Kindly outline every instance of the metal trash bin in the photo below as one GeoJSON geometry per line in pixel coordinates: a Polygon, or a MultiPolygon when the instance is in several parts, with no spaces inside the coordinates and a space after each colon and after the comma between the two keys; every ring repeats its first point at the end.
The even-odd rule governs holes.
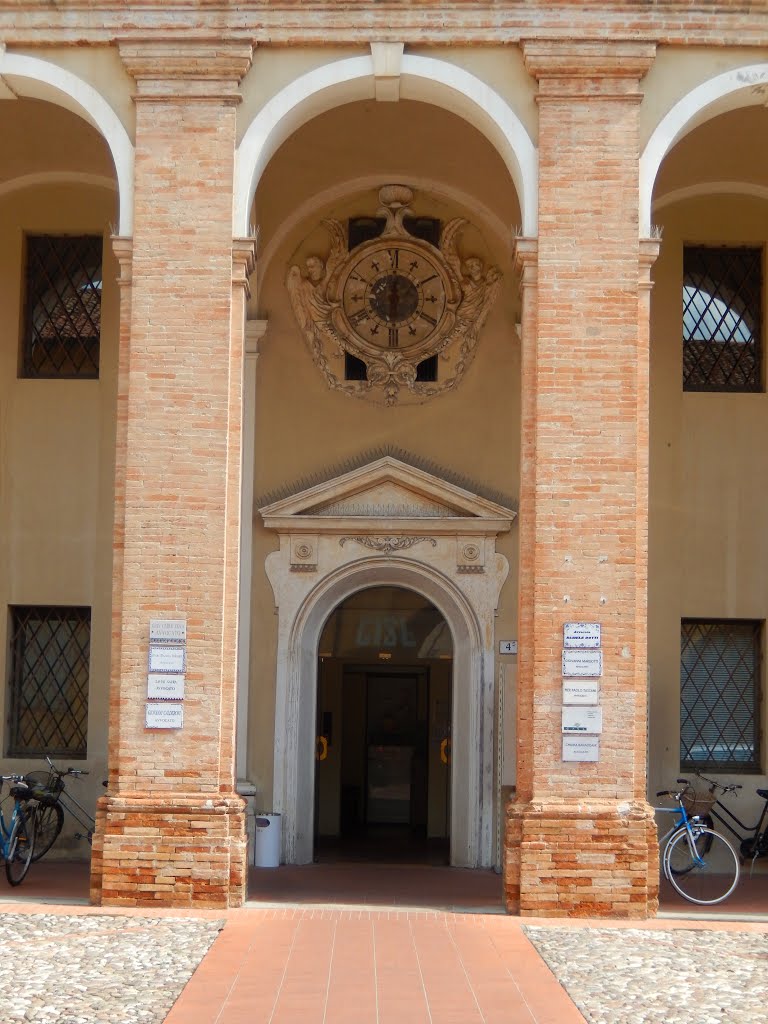
{"type": "Polygon", "coordinates": [[[255,829],[254,844],[254,867],[276,867],[280,865],[281,843],[281,817],[280,813],[262,812],[256,812],[254,818],[255,829]]]}

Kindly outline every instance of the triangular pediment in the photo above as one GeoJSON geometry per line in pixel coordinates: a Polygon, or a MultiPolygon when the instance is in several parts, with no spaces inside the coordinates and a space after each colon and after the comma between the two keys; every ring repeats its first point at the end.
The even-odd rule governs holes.
{"type": "Polygon", "coordinates": [[[322,520],[351,518],[377,520],[450,519],[513,520],[515,513],[509,509],[427,471],[407,464],[391,456],[386,456],[375,461],[303,490],[264,507],[259,510],[267,526],[276,526],[288,516],[303,520],[309,518],[322,520]]]}

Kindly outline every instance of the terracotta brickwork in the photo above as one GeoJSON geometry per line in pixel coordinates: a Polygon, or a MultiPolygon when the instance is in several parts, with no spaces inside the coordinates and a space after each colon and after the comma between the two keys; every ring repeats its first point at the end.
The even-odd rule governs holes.
{"type": "Polygon", "coordinates": [[[122,340],[118,427],[114,647],[110,734],[110,790],[99,810],[100,835],[95,848],[94,899],[104,904],[225,906],[242,902],[245,889],[245,842],[243,801],[233,792],[244,305],[243,286],[248,260],[237,248],[233,285],[232,188],[237,86],[251,59],[249,46],[124,43],[120,54],[137,84],[135,223],[131,264],[132,290],[122,309],[131,327],[122,340]],[[166,617],[187,619],[187,661],[184,729],[176,732],[145,729],[149,619],[166,617]]]}
{"type": "Polygon", "coordinates": [[[524,268],[524,324],[523,407],[523,487],[521,491],[521,601],[517,795],[506,816],[506,895],[509,908],[528,914],[644,916],[656,910],[656,838],[651,814],[644,801],[646,714],[645,596],[647,581],[647,330],[637,327],[640,308],[637,179],[639,81],[652,62],[654,47],[641,43],[613,44],[532,41],[524,47],[527,65],[539,82],[540,154],[540,225],[537,250],[518,242],[518,257],[524,268]],[[563,763],[561,725],[563,623],[575,620],[601,622],[604,665],[601,684],[604,730],[598,763],[563,763]]]}

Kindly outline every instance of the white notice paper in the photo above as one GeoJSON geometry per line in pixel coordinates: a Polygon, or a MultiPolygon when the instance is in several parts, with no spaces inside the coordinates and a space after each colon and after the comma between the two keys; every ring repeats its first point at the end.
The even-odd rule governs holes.
{"type": "Polygon", "coordinates": [[[566,705],[596,705],[599,700],[599,689],[600,685],[597,679],[563,679],[563,695],[562,702],[566,705]]]}
{"type": "Polygon", "coordinates": [[[562,739],[563,752],[562,757],[563,761],[594,762],[599,761],[599,736],[578,736],[564,735],[562,739]]]}
{"type": "Polygon", "coordinates": [[[602,733],[602,707],[562,707],[562,733],[568,733],[597,734],[602,733]]]}
{"type": "Polygon", "coordinates": [[[175,646],[150,644],[149,651],[149,672],[166,673],[184,673],[186,666],[186,648],[181,646],[175,646]]]}
{"type": "Polygon", "coordinates": [[[600,677],[602,673],[602,650],[564,649],[562,653],[562,676],[567,677],[600,677]]]}
{"type": "Polygon", "coordinates": [[[564,648],[599,648],[601,644],[601,623],[573,622],[564,624],[564,648]]]}
{"type": "Polygon", "coordinates": [[[186,619],[151,619],[150,624],[149,637],[150,641],[172,641],[184,643],[186,640],[186,619]]]}
{"type": "Polygon", "coordinates": [[[150,729],[179,729],[183,727],[183,705],[179,703],[158,703],[146,703],[145,720],[145,728],[150,729]]]}
{"type": "Polygon", "coordinates": [[[185,697],[185,676],[181,674],[148,673],[147,699],[181,700],[185,697]]]}

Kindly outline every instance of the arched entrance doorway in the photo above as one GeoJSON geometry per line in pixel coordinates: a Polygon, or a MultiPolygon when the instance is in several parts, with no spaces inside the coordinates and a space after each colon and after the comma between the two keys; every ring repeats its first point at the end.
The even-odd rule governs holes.
{"type": "Polygon", "coordinates": [[[317,741],[315,779],[315,859],[447,864],[450,856],[450,763],[453,644],[450,630],[441,612],[421,594],[401,587],[382,586],[363,589],[342,601],[328,618],[320,636],[317,677],[317,741]]]}

